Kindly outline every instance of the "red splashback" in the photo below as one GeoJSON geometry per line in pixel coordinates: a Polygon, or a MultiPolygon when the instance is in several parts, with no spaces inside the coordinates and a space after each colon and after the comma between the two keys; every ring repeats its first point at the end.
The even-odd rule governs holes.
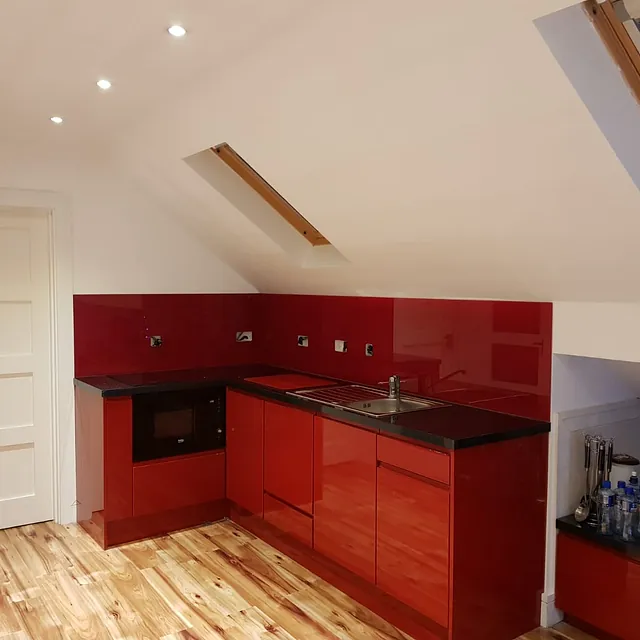
{"type": "Polygon", "coordinates": [[[404,380],[402,389],[451,401],[549,421],[550,415],[552,304],[540,303],[264,294],[153,294],[145,295],[86,295],[74,296],[76,376],[81,376],[166,370],[261,362],[314,374],[371,384],[384,381],[392,374],[399,374],[404,380]],[[235,343],[235,331],[253,330],[253,343],[235,343]],[[159,348],[149,348],[150,335],[162,335],[165,344],[159,348]],[[335,352],[334,343],[335,339],[348,341],[347,353],[335,352]],[[297,335],[309,336],[309,347],[297,346],[297,335]],[[365,356],[365,343],[374,344],[374,356],[365,356]]]}
{"type": "Polygon", "coordinates": [[[543,303],[292,295],[269,294],[259,296],[260,328],[264,338],[263,360],[271,364],[363,383],[378,383],[397,373],[403,378],[403,389],[430,396],[543,420],[550,420],[552,304],[543,303]],[[335,339],[348,341],[347,353],[335,352],[335,339]],[[309,336],[309,347],[297,347],[297,335],[309,336]],[[365,343],[374,344],[374,356],[365,356],[365,343]]]}
{"type": "Polygon", "coordinates": [[[253,324],[258,318],[255,309],[257,295],[245,294],[138,294],[132,295],[74,295],[75,373],[77,377],[182,369],[251,363],[260,361],[257,342],[235,342],[235,331],[253,331],[255,340],[257,331],[253,324]],[[158,348],[150,348],[149,336],[160,335],[164,344],[158,348]]]}

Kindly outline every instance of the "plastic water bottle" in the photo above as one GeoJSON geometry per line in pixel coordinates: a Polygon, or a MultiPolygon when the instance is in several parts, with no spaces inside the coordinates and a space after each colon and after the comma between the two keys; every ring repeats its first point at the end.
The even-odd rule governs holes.
{"type": "Polygon", "coordinates": [[[631,486],[634,490],[636,497],[637,498],[640,492],[640,480],[637,473],[636,471],[632,472],[629,481],[629,486],[631,486]]]}
{"type": "Polygon", "coordinates": [[[613,535],[614,502],[615,494],[611,489],[611,485],[610,481],[606,480],[602,482],[602,487],[599,491],[598,496],[599,517],[598,526],[598,531],[603,535],[613,535]]]}
{"type": "Polygon", "coordinates": [[[630,542],[634,540],[635,520],[635,516],[637,508],[635,492],[632,487],[627,487],[622,503],[622,539],[625,541],[630,542]]]}
{"type": "Polygon", "coordinates": [[[617,487],[614,492],[615,494],[614,521],[614,530],[617,535],[622,535],[622,501],[626,494],[625,495],[626,481],[617,481],[617,487]]]}

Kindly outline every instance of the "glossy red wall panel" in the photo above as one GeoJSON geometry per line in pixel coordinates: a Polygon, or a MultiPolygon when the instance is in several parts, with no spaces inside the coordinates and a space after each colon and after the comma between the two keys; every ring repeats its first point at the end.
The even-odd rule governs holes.
{"type": "Polygon", "coordinates": [[[249,294],[138,294],[132,295],[74,295],[75,371],[76,377],[220,366],[259,362],[259,334],[254,323],[260,319],[256,311],[256,296],[249,294]],[[235,332],[254,330],[254,342],[236,343],[235,332]],[[163,345],[158,348],[150,347],[149,336],[162,335],[163,345]]]}
{"type": "Polygon", "coordinates": [[[265,402],[264,441],[264,490],[284,502],[311,515],[313,508],[313,413],[272,402],[265,402]]]}
{"type": "Polygon", "coordinates": [[[449,493],[447,489],[384,467],[377,468],[377,523],[378,531],[377,554],[377,583],[379,587],[430,618],[442,627],[448,627],[449,607],[449,493]]]}
{"type": "Polygon", "coordinates": [[[264,400],[231,390],[227,390],[226,403],[226,422],[227,482],[227,497],[241,507],[256,515],[263,515],[263,496],[264,492],[263,479],[264,415],[264,400]]]}
{"type": "Polygon", "coordinates": [[[331,420],[316,416],[314,422],[314,549],[371,582],[375,582],[376,482],[376,434],[331,420]]]}
{"type": "Polygon", "coordinates": [[[548,303],[447,300],[266,294],[150,294],[146,295],[79,295],[74,298],[76,376],[103,375],[261,362],[310,373],[365,383],[385,382],[392,373],[402,376],[404,390],[463,404],[473,404],[490,409],[549,421],[550,416],[552,304],[548,303]],[[235,331],[253,330],[254,342],[235,343],[235,331]],[[150,335],[162,335],[165,344],[160,348],[149,347],[150,335]],[[348,341],[347,353],[337,353],[333,347],[336,339],[348,341]],[[308,348],[297,347],[297,335],[309,336],[308,348]],[[374,344],[374,357],[365,356],[365,343],[374,344]]]}
{"type": "Polygon", "coordinates": [[[104,401],[104,520],[108,522],[133,516],[132,495],[132,403],[130,396],[120,398],[108,398],[104,401]]]}
{"type": "Polygon", "coordinates": [[[263,362],[308,372],[365,383],[384,382],[392,373],[403,377],[403,389],[411,392],[543,420],[550,420],[552,304],[544,303],[290,295],[271,294],[259,296],[263,362]],[[347,340],[348,353],[334,352],[335,339],[347,340]],[[297,335],[309,336],[309,347],[297,347],[297,335]],[[365,343],[374,344],[374,357],[365,356],[365,343]]]}

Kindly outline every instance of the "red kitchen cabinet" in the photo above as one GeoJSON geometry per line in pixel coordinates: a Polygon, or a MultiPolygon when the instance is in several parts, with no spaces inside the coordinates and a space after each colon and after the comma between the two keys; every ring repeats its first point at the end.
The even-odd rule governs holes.
{"type": "Polygon", "coordinates": [[[264,490],[285,503],[311,515],[313,511],[313,414],[290,407],[271,402],[265,402],[264,457],[264,490]]]}
{"type": "Polygon", "coordinates": [[[264,401],[258,398],[227,389],[226,404],[226,419],[227,497],[241,507],[256,515],[263,516],[263,457],[264,435],[264,401]]]}
{"type": "Polygon", "coordinates": [[[376,434],[368,431],[316,416],[314,424],[314,549],[373,583],[375,579],[376,484],[376,434]]]}
{"type": "Polygon", "coordinates": [[[396,468],[380,466],[377,471],[377,583],[380,588],[423,614],[445,628],[448,626],[449,602],[449,492],[446,487],[438,486],[409,472],[396,468]]]}
{"type": "Polygon", "coordinates": [[[613,551],[564,533],[559,533],[557,543],[556,588],[556,603],[567,615],[586,623],[596,629],[622,640],[637,640],[639,635],[637,620],[634,615],[640,600],[640,565],[633,561],[613,551]]]}

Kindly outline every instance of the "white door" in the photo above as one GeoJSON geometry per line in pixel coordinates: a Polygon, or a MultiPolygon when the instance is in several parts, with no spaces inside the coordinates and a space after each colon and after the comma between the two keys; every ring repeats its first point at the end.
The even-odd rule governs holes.
{"type": "Polygon", "coordinates": [[[51,363],[51,346],[49,232],[47,217],[33,213],[4,214],[0,210],[0,529],[51,519],[53,515],[51,363]]]}

